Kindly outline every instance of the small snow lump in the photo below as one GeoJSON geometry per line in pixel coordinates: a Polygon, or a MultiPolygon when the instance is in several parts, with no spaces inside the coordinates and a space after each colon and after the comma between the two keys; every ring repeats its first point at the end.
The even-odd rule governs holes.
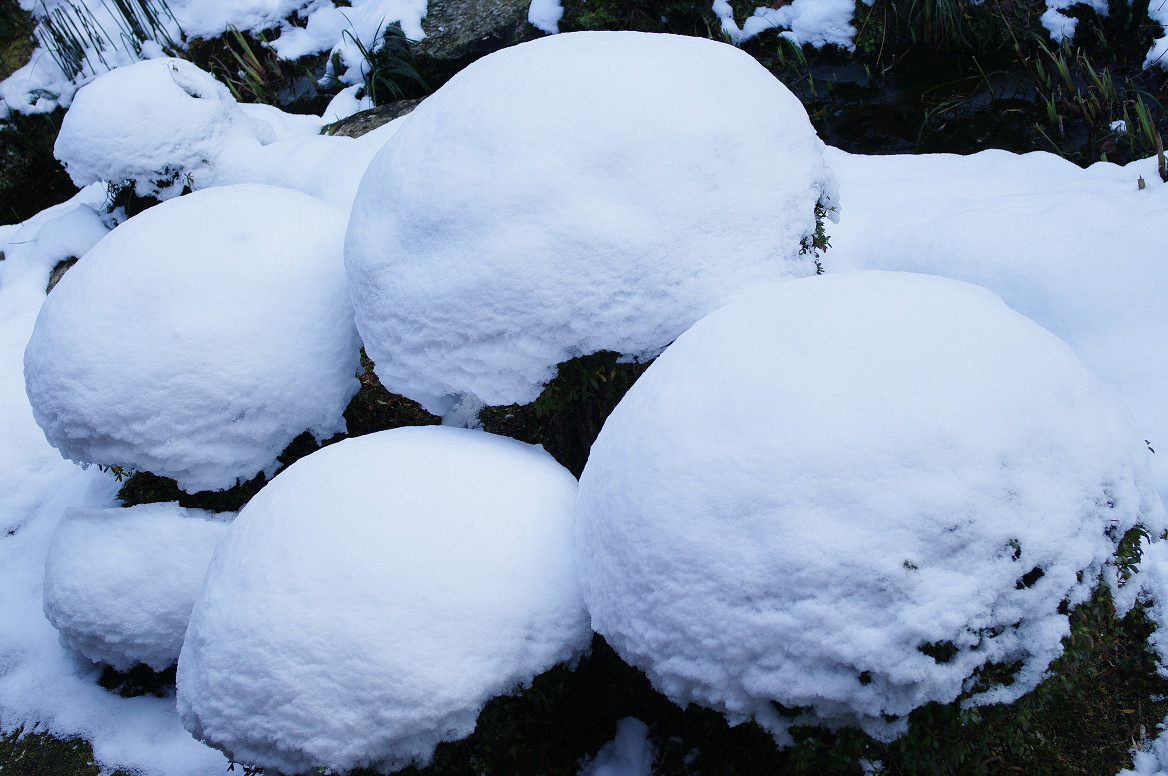
{"type": "Polygon", "coordinates": [[[1011,702],[1037,685],[1070,629],[1059,604],[1084,601],[1101,576],[1115,584],[1115,544],[1137,523],[1161,527],[1164,510],[1148,480],[1146,447],[1126,408],[1108,395],[1064,343],[978,287],[932,276],[877,272],[807,278],[758,290],[707,316],[670,346],[637,382],[607,420],[581,478],[576,514],[577,561],[593,625],[625,660],[645,670],[655,686],[679,704],[696,703],[722,711],[733,723],[753,718],[787,745],[790,724],[856,726],[885,740],[905,732],[907,713],[929,701],[950,702],[966,691],[974,702],[1011,702]],[[974,687],[980,670],[988,664],[1019,665],[1013,683],[974,687]]]}
{"type": "Polygon", "coordinates": [[[356,195],[346,242],[346,261],[361,335],[386,387],[415,399],[436,414],[445,414],[461,394],[473,394],[489,405],[532,401],[562,361],[601,350],[652,357],[695,321],[759,280],[782,279],[814,273],[813,257],[801,254],[803,242],[815,238],[817,203],[834,216],[836,180],[823,161],[823,147],[798,99],[750,56],[727,44],[689,37],[631,32],[584,32],[551,36],[493,53],[463,70],[411,113],[370,164],[356,195]]]}
{"type": "Polygon", "coordinates": [[[242,139],[261,144],[274,142],[277,133],[267,122],[246,115],[224,84],[189,62],[175,58],[157,58],[114,69],[79,89],[64,117],[53,153],[61,161],[78,187],[101,180],[117,183],[133,182],[137,195],[165,198],[178,195],[185,185],[206,186],[218,158],[232,142],[242,139]]]}
{"type": "Polygon", "coordinates": [[[178,666],[178,708],[185,725],[195,736],[239,761],[294,774],[320,767],[340,772],[368,766],[387,771],[430,760],[437,743],[469,736],[484,705],[492,697],[509,692],[588,646],[591,634],[572,565],[570,516],[577,488],[575,479],[542,449],[480,431],[434,426],[390,430],[337,442],[291,465],[247,504],[215,554],[193,614],[178,666]]]}
{"type": "Polygon", "coordinates": [[[123,672],[140,662],[159,672],[178,661],[187,623],[216,544],[225,533],[233,514],[222,515],[179,507],[177,503],[141,504],[130,508],[68,509],[54,532],[45,564],[43,605],[46,618],[58,629],[62,643],[96,662],[104,662],[123,672]]]}
{"type": "Polygon", "coordinates": [[[209,189],[162,203],[128,220],[99,241],[64,277],[45,301],[24,354],[25,384],[35,419],[60,454],[77,462],[121,466],[174,478],[187,491],[226,488],[276,466],[279,453],[305,429],[322,439],[346,429],[342,413],[356,389],[360,347],[342,266],[344,215],[308,195],[272,186],[242,185],[209,189]]]}

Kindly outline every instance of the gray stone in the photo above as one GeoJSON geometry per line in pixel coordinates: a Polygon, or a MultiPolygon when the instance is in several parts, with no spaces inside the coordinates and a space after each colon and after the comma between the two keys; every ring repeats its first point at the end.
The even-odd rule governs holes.
{"type": "Polygon", "coordinates": [[[413,55],[428,84],[435,88],[468,64],[494,51],[538,37],[543,34],[526,20],[531,0],[430,0],[423,25],[428,37],[411,47],[413,55]]]}
{"type": "Polygon", "coordinates": [[[339,121],[329,124],[322,128],[321,134],[350,137],[359,137],[395,119],[405,115],[412,111],[423,100],[419,98],[399,101],[376,107],[356,113],[339,121]]]}

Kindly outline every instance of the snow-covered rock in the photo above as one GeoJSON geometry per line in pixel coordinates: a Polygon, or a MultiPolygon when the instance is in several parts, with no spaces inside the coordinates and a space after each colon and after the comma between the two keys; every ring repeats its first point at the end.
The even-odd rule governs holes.
{"type": "Polygon", "coordinates": [[[69,509],[56,528],[45,563],[44,602],[45,617],[58,629],[62,643],[96,662],[108,663],[118,670],[127,670],[139,662],[159,671],[177,662],[187,623],[213,551],[233,515],[216,515],[202,510],[184,509],[172,502],[123,508],[69,509]]]}
{"type": "Polygon", "coordinates": [[[856,725],[883,739],[903,733],[907,713],[926,702],[955,700],[986,663],[1020,664],[1012,685],[988,687],[974,702],[1010,702],[1034,687],[1070,629],[1058,605],[1083,601],[1100,576],[1115,578],[1107,563],[1119,538],[1138,522],[1162,529],[1165,512],[1147,476],[1147,450],[1126,409],[1108,395],[1062,342],[978,287],[932,276],[871,272],[803,279],[755,292],[700,320],[650,367],[607,420],[582,476],[577,509],[577,556],[593,625],[626,660],[644,669],[656,687],[679,703],[696,702],[722,711],[734,722],[753,717],[785,744],[790,724],[856,725]],[[801,712],[795,721],[781,714],[774,704],[801,712]]]}
{"type": "Polygon", "coordinates": [[[471,734],[480,710],[491,697],[508,692],[586,647],[591,635],[571,561],[571,511],[577,488],[574,478],[540,448],[483,432],[443,427],[398,428],[341,441],[297,462],[251,499],[216,552],[189,627],[178,668],[178,708],[187,727],[197,737],[229,753],[233,759],[296,774],[319,766],[342,771],[363,766],[391,769],[429,760],[437,743],[471,734]]]}
{"type": "Polygon", "coordinates": [[[815,204],[834,207],[835,179],[823,162],[823,147],[798,100],[751,57],[729,45],[701,39],[630,32],[588,32],[551,36],[494,53],[465,69],[417,108],[372,161],[357,193],[346,241],[346,262],[362,337],[384,385],[443,415],[460,394],[472,393],[489,404],[531,401],[562,360],[605,349],[643,358],[655,355],[696,320],[757,282],[811,274],[814,262],[800,253],[802,241],[815,233],[815,204]]]}
{"type": "Polygon", "coordinates": [[[117,465],[175,478],[184,490],[221,489],[275,467],[278,454],[296,436],[306,430],[323,439],[345,429],[342,412],[358,386],[359,346],[341,258],[344,218],[338,211],[305,194],[274,187],[244,185],[215,188],[167,201],[130,219],[98,242],[66,275],[45,301],[26,349],[24,362],[26,389],[38,424],[62,455],[78,462],[117,465]]]}
{"type": "Polygon", "coordinates": [[[108,72],[78,91],[65,117],[53,151],[79,187],[100,180],[120,183],[133,180],[137,195],[176,196],[186,184],[203,185],[219,156],[234,142],[271,143],[277,139],[277,132],[268,122],[245,113],[223,84],[191,63],[173,58],[146,60],[108,72]]]}

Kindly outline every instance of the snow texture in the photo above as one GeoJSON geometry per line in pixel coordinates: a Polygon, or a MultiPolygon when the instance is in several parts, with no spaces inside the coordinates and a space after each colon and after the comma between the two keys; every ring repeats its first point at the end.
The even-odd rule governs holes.
{"type": "Polygon", "coordinates": [[[64,457],[83,463],[117,465],[173,478],[186,490],[222,489],[276,467],[278,453],[305,429],[321,439],[346,429],[342,412],[356,389],[360,343],[355,330],[341,259],[344,219],[338,211],[305,194],[273,187],[243,185],[214,188],[162,203],[125,222],[101,240],[64,277],[42,306],[23,359],[26,388],[37,422],[64,457]]]}
{"type": "Polygon", "coordinates": [[[712,9],[720,20],[723,31],[735,45],[747,41],[768,30],[777,30],[796,46],[810,45],[817,49],[829,44],[849,51],[854,50],[855,29],[851,23],[855,8],[854,0],[794,0],[777,8],[764,6],[756,8],[752,16],[748,17],[740,29],[736,24],[730,2],[726,0],[714,0],[712,9]]]}
{"type": "Polygon", "coordinates": [[[798,100],[751,57],[729,45],[701,39],[631,32],[587,32],[550,36],[492,54],[467,67],[411,113],[371,163],[358,191],[346,240],[346,265],[362,338],[386,388],[413,398],[435,414],[444,414],[460,394],[473,393],[489,405],[532,401],[561,361],[604,349],[642,358],[655,355],[697,319],[759,281],[811,274],[814,262],[800,253],[801,241],[814,233],[816,202],[834,207],[836,185],[822,158],[823,148],[798,100]]]}
{"type": "Polygon", "coordinates": [[[0,459],[6,463],[0,470],[0,718],[0,728],[7,736],[23,727],[65,738],[83,736],[93,744],[95,761],[109,769],[120,768],[149,776],[222,776],[228,764],[221,754],[194,741],[179,723],[172,699],[150,697],[124,698],[108,692],[97,684],[100,669],[61,646],[58,632],[47,621],[42,609],[45,562],[55,526],[67,508],[79,506],[112,507],[117,487],[113,477],[94,468],[84,471],[58,455],[38,428],[25,395],[21,362],[53,266],[63,258],[82,254],[107,231],[96,211],[105,199],[105,187],[93,185],[68,202],[49,208],[19,225],[0,226],[0,248],[6,259],[0,262],[0,459]]]}
{"type": "Polygon", "coordinates": [[[580,771],[580,776],[651,776],[654,757],[653,747],[648,738],[649,730],[648,725],[635,718],[627,717],[617,721],[617,733],[613,740],[605,744],[595,757],[580,771]]]}
{"type": "Polygon", "coordinates": [[[189,627],[178,668],[178,709],[189,731],[239,761],[297,774],[319,766],[341,771],[368,766],[390,770],[429,760],[437,743],[469,736],[484,704],[583,650],[592,636],[571,563],[571,511],[577,489],[575,479],[540,448],[479,431],[433,426],[396,429],[341,441],[294,463],[248,503],[215,553],[189,627]]]}
{"type": "Polygon", "coordinates": [[[560,0],[531,0],[529,8],[528,19],[531,24],[545,33],[554,34],[559,32],[558,24],[563,15],[563,9],[560,0]]]}
{"type": "Polygon", "coordinates": [[[104,662],[123,672],[142,662],[158,672],[177,662],[189,617],[216,544],[225,532],[232,514],[220,516],[201,510],[183,509],[175,503],[141,505],[129,508],[67,509],[54,534],[45,564],[44,615],[60,633],[63,645],[78,651],[94,662],[104,662]]]}
{"type": "MultiPolygon", "coordinates": [[[[919,272],[940,275],[984,286],[1002,297],[1008,305],[1066,341],[1105,386],[1127,402],[1151,448],[1161,451],[1168,446],[1168,405],[1163,398],[1168,381],[1168,306],[1162,304],[1168,277],[1162,255],[1163,216],[1168,208],[1168,187],[1159,180],[1154,157],[1122,166],[1102,162],[1085,169],[1050,153],[1015,154],[997,149],[966,156],[947,154],[880,156],[853,155],[829,148],[827,158],[848,198],[847,214],[838,225],[829,225],[832,249],[825,259],[831,272],[879,269],[919,272]]],[[[1162,498],[1168,500],[1168,457],[1162,453],[1151,457],[1162,498]]]]}
{"type": "Polygon", "coordinates": [[[1114,585],[1114,569],[1105,566],[1122,534],[1140,521],[1158,532],[1166,517],[1148,477],[1146,448],[1126,409],[1106,393],[1065,345],[982,289],[942,278],[898,273],[861,273],[803,279],[756,292],[699,321],[648,369],[609,418],[595,444],[581,480],[577,511],[577,557],[593,625],[625,660],[644,669],[656,687],[678,703],[696,702],[723,711],[732,722],[752,717],[786,744],[790,724],[855,725],[885,740],[905,731],[905,714],[929,701],[952,702],[987,663],[1022,664],[1013,682],[974,695],[974,702],[1010,702],[1036,686],[1070,628],[1058,604],[1081,602],[1102,574],[1114,585]],[[771,701],[802,712],[796,721],[780,715],[771,701]]]}
{"type": "Polygon", "coordinates": [[[278,136],[271,124],[245,114],[224,85],[202,70],[182,59],[165,58],[144,61],[111,71],[80,89],[64,119],[53,151],[79,187],[101,180],[119,183],[134,181],[137,195],[176,196],[187,183],[199,184],[227,145],[246,139],[261,144],[274,142],[278,136]]]}

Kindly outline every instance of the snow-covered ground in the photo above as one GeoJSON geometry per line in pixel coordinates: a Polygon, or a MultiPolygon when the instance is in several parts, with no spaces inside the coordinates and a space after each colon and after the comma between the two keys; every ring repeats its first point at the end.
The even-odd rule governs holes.
{"type": "MultiPolygon", "coordinates": [[[[876,269],[933,274],[986,287],[1023,315],[1063,340],[1109,392],[1129,408],[1139,437],[1155,450],[1168,445],[1168,409],[1162,399],[1168,376],[1168,313],[1161,302],[1168,287],[1168,268],[1160,261],[1168,195],[1150,158],[1121,167],[1105,162],[1084,170],[1051,155],[989,151],[966,157],[949,155],[866,157],[828,148],[823,157],[839,185],[840,222],[829,226],[832,248],[822,259],[831,276],[876,269]]],[[[219,776],[228,764],[222,754],[195,741],[181,724],[173,698],[120,698],[97,686],[95,664],[64,647],[44,614],[46,560],[70,549],[66,532],[54,551],[53,534],[70,507],[73,525],[116,505],[114,476],[64,461],[38,428],[24,385],[24,351],[44,302],[49,275],[59,260],[87,253],[114,225],[103,209],[105,186],[97,181],[73,198],[22,223],[0,227],[0,458],[0,612],[0,725],[6,731],[26,726],[91,740],[99,763],[155,776],[219,776]]],[[[324,119],[293,119],[273,109],[243,108],[218,92],[213,109],[181,124],[169,147],[180,179],[189,173],[197,189],[263,182],[314,196],[349,214],[365,167],[403,125],[400,120],[358,141],[315,134],[324,119]],[[224,152],[181,156],[208,131],[235,138],[224,152]]],[[[111,133],[78,95],[74,127],[61,152],[88,170],[83,181],[113,174],[100,164],[103,156],[125,163],[160,148],[161,120],[124,125],[111,133]]],[[[228,22],[242,28],[270,25],[306,4],[297,2],[203,3],[171,3],[183,30],[222,31],[228,22]]],[[[277,42],[282,55],[328,50],[339,42],[337,9],[325,1],[308,5],[308,29],[288,29],[277,42]]],[[[626,720],[615,743],[591,763],[595,773],[644,772],[652,755],[638,722],[626,720]]],[[[424,0],[355,0],[345,19],[400,20],[410,36],[421,37],[424,0]]],[[[51,73],[52,59],[41,53],[29,67],[0,86],[9,103],[31,84],[71,101],[76,86],[51,73]]],[[[114,320],[103,318],[77,334],[108,353],[134,347],[134,337],[114,320]]],[[[821,18],[790,22],[793,33],[830,42],[827,31],[847,28],[851,13],[842,9],[821,18]]],[[[134,100],[149,105],[200,96],[167,91],[175,82],[133,78],[134,100]]],[[[48,607],[59,625],[68,620],[67,578],[55,564],[48,607]]],[[[1157,548],[1146,555],[1148,585],[1155,595],[1168,583],[1168,557],[1157,548]]],[[[1168,744],[1139,754],[1136,771],[1142,776],[1168,771],[1168,744]]],[[[1168,499],[1168,466],[1163,455],[1146,454],[1153,489],[1168,499]]],[[[230,339],[243,326],[262,339],[262,323],[248,318],[213,333],[230,339]]],[[[553,145],[533,146],[532,165],[559,165],[553,145]]],[[[737,397],[760,415],[768,413],[767,396],[756,393],[737,397]]],[[[178,277],[156,281],[180,297],[193,291],[178,277]]],[[[745,360],[755,356],[734,340],[718,347],[745,360]]],[[[109,583],[108,566],[93,562],[76,564],[109,583]]],[[[157,227],[155,240],[160,247],[175,239],[172,228],[157,227]]],[[[556,15],[547,2],[532,9],[544,21],[556,15]]],[[[664,191],[682,184],[671,173],[657,183],[664,191]]],[[[129,563],[149,550],[141,543],[128,548],[129,563]]],[[[554,320],[526,322],[527,329],[559,327],[554,320]]],[[[48,109],[51,101],[43,95],[25,108],[48,109]]],[[[238,226],[226,242],[252,239],[238,226]]],[[[63,625],[78,644],[83,630],[63,625]]],[[[246,353],[229,366],[245,368],[246,353]]],[[[810,0],[794,0],[791,15],[810,0]]],[[[102,649],[111,633],[97,633],[102,649]]],[[[192,218],[213,218],[199,208],[192,218]]],[[[166,600],[191,600],[168,592],[166,600]]],[[[846,325],[847,306],[837,312],[846,325]]],[[[147,63],[166,70],[170,62],[147,63]]],[[[620,152],[636,154],[634,143],[620,152]]]]}

